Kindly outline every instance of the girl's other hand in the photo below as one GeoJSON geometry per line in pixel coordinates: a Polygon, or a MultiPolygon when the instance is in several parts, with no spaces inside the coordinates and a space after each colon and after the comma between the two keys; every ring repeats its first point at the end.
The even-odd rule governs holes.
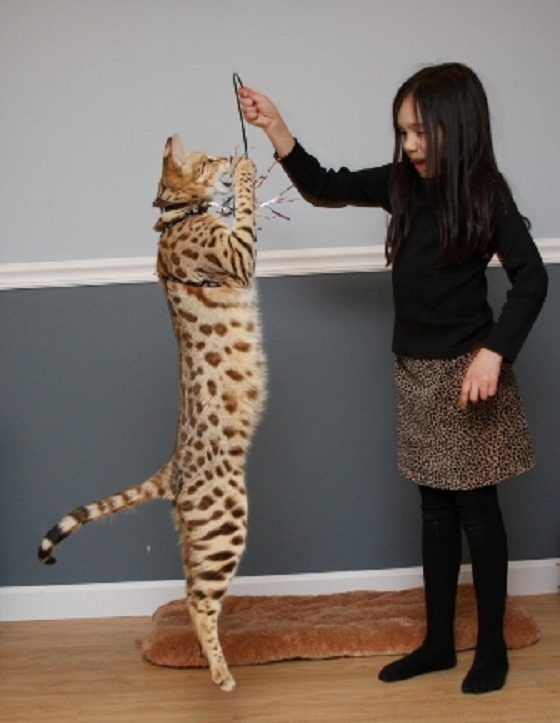
{"type": "Polygon", "coordinates": [[[475,404],[481,400],[485,400],[496,395],[498,383],[503,357],[501,355],[486,348],[481,348],[476,355],[470,364],[465,375],[459,398],[459,403],[462,408],[466,409],[469,401],[475,404]]]}

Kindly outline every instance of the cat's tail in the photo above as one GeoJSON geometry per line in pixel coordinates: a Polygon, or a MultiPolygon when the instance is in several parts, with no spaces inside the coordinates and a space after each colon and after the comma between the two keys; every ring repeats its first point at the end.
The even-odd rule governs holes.
{"type": "Polygon", "coordinates": [[[85,524],[91,521],[95,521],[129,508],[137,506],[151,499],[163,499],[174,500],[174,495],[171,487],[172,469],[172,462],[171,460],[156,473],[145,481],[130,488],[114,494],[105,498],[77,508],[65,516],[52,528],[47,532],[39,547],[38,556],[41,561],[46,564],[54,564],[56,561],[52,554],[54,547],[81,528],[85,524]]]}

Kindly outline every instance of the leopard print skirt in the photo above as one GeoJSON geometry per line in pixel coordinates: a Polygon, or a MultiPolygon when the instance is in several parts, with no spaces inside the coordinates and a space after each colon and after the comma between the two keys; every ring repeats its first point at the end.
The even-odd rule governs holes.
{"type": "Polygon", "coordinates": [[[452,359],[428,360],[397,356],[395,360],[395,378],[398,425],[398,465],[400,474],[418,484],[448,490],[468,490],[496,484],[531,468],[535,463],[535,454],[516,380],[511,364],[503,363],[497,396],[464,409],[459,406],[458,399],[464,376],[474,352],[452,359]]]}

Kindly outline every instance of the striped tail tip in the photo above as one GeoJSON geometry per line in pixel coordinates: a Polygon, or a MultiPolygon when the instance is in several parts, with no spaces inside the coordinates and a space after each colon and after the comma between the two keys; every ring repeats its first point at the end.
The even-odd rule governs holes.
{"type": "MultiPolygon", "coordinates": [[[[49,530],[44,537],[39,547],[38,552],[39,560],[45,564],[50,565],[55,564],[56,560],[52,555],[52,552],[55,546],[67,537],[69,533],[63,531],[62,524],[61,522],[49,530]]],[[[66,519],[68,518],[64,518],[63,523],[66,519]]]]}
{"type": "Polygon", "coordinates": [[[47,565],[52,565],[56,563],[56,559],[51,555],[53,547],[49,540],[46,539],[45,538],[38,549],[38,557],[41,562],[47,565]]]}

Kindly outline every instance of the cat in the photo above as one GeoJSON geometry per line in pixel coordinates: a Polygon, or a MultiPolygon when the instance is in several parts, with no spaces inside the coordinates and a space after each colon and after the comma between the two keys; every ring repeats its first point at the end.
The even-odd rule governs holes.
{"type": "Polygon", "coordinates": [[[187,602],[192,624],[209,665],[212,681],[228,692],[235,684],[219,643],[217,623],[223,599],[245,549],[247,526],[247,502],[245,475],[248,447],[263,410],[266,392],[266,368],[253,280],[255,263],[255,165],[245,156],[232,163],[227,158],[186,151],[176,134],[165,143],[162,175],[154,205],[162,210],[155,227],[160,233],[156,273],[164,288],[179,349],[180,394],[177,439],[172,457],[156,474],[140,484],[72,511],[47,533],[39,547],[39,558],[48,565],[54,562],[53,547],[85,524],[158,497],[172,502],[173,515],[180,538],[182,561],[187,583],[187,602]],[[221,179],[232,171],[235,205],[231,232],[226,222],[208,210],[216,192],[226,192],[221,179]]]}

